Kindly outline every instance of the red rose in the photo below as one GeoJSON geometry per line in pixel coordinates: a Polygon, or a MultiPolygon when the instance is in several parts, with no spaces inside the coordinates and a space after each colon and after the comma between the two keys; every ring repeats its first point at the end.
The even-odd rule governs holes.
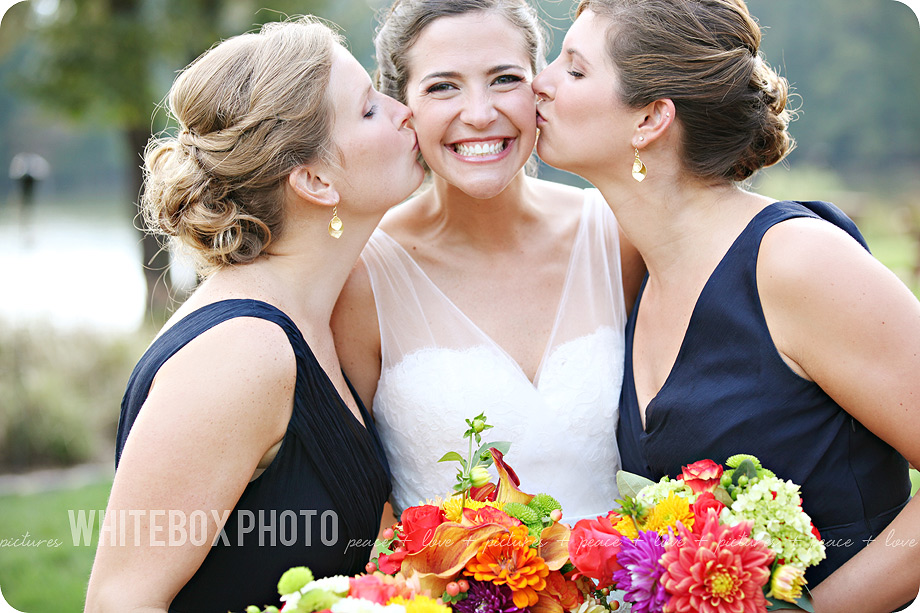
{"type": "Polygon", "coordinates": [[[389,575],[393,575],[401,570],[401,564],[403,560],[408,554],[407,550],[403,549],[390,554],[381,554],[378,559],[378,567],[381,572],[389,575]]]}
{"type": "Polygon", "coordinates": [[[707,513],[713,512],[718,516],[725,505],[714,497],[712,493],[707,491],[700,494],[696,501],[692,506],[693,514],[695,518],[694,522],[693,531],[697,533],[701,532],[706,520],[707,513]]]}
{"type": "Polygon", "coordinates": [[[706,491],[712,492],[719,485],[723,472],[723,467],[719,464],[707,459],[698,461],[683,467],[682,470],[682,476],[684,483],[688,485],[694,493],[698,493],[706,491]]]}
{"type": "Polygon", "coordinates": [[[603,517],[599,517],[595,520],[584,519],[577,522],[572,530],[568,546],[570,560],[576,567],[581,575],[587,576],[598,581],[601,588],[611,585],[613,573],[623,567],[615,559],[620,550],[622,536],[613,527],[610,521],[603,517]]]}
{"type": "Polygon", "coordinates": [[[402,533],[401,540],[410,555],[421,550],[431,542],[436,528],[445,521],[444,511],[433,505],[422,505],[406,508],[401,517],[402,533]]]}

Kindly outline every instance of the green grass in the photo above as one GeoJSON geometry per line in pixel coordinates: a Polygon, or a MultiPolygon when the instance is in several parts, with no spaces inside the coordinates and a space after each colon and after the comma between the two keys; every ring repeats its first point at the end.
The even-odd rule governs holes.
{"type": "Polygon", "coordinates": [[[68,510],[100,510],[105,508],[111,486],[110,480],[80,488],[25,495],[0,496],[0,565],[0,582],[4,599],[15,609],[29,613],[38,613],[83,610],[86,587],[92,565],[98,534],[98,520],[92,538],[86,546],[79,540],[75,546],[68,510]]]}

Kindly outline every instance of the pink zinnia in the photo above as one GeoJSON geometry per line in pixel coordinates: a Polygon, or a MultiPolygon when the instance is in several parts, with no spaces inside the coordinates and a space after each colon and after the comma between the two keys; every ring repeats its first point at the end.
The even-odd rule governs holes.
{"type": "Polygon", "coordinates": [[[719,524],[717,515],[709,513],[701,532],[695,535],[680,524],[680,538],[667,541],[661,563],[666,567],[660,582],[671,596],[665,608],[667,613],[755,613],[765,611],[766,605],[763,589],[770,577],[770,568],[775,554],[761,542],[750,538],[750,524],[745,522],[733,527],[719,524]]]}

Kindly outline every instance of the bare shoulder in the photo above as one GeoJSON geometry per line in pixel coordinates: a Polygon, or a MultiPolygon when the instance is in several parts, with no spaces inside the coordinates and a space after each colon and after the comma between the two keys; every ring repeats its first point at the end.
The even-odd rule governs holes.
{"type": "Polygon", "coordinates": [[[380,228],[399,242],[406,236],[417,235],[426,225],[431,213],[432,205],[431,190],[426,190],[389,209],[379,224],[380,228]]]}
{"type": "Polygon", "coordinates": [[[380,373],[381,353],[380,329],[375,299],[369,274],[363,260],[359,259],[349,275],[332,313],[331,324],[336,349],[342,369],[346,373],[367,408],[372,410],[372,403],[380,373]]]}
{"type": "Polygon", "coordinates": [[[538,203],[555,214],[579,218],[586,195],[586,191],[578,187],[537,178],[528,178],[529,189],[538,203]]]}
{"type": "MultiPolygon", "coordinates": [[[[236,317],[216,325],[191,341],[164,364],[156,378],[155,388],[158,393],[175,392],[193,396],[209,397],[215,394],[229,398],[246,397],[250,394],[265,394],[271,398],[282,390],[292,389],[296,374],[296,363],[292,347],[285,331],[274,322],[254,317],[236,317]]],[[[227,406],[239,405],[239,402],[230,402],[227,406]]]]}
{"type": "Polygon", "coordinates": [[[332,316],[332,325],[334,332],[340,333],[342,324],[349,325],[362,320],[372,313],[376,321],[375,301],[369,273],[363,259],[359,258],[349,275],[337,300],[332,316]]]}
{"type": "Polygon", "coordinates": [[[794,291],[809,287],[815,288],[832,287],[836,279],[852,279],[852,275],[858,271],[880,271],[885,268],[850,235],[832,223],[808,217],[788,219],[773,226],[764,235],[758,258],[758,284],[772,291],[794,291]]]}

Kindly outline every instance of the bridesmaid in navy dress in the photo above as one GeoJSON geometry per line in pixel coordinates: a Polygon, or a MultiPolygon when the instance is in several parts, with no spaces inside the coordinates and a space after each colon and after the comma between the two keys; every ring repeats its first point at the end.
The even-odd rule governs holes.
{"type": "Polygon", "coordinates": [[[779,162],[791,148],[786,83],[761,59],[760,30],[741,0],[582,0],[577,20],[567,34],[561,56],[533,81],[538,98],[539,154],[547,163],[579,174],[599,188],[648,265],[648,274],[628,322],[618,441],[624,469],[656,479],[679,474],[682,465],[705,457],[721,462],[734,453],[753,453],[780,476],[801,484],[804,506],[826,540],[828,558],[808,575],[817,611],[891,611],[916,596],[920,582],[920,501],[909,499],[908,461],[920,463],[920,303],[898,279],[871,256],[854,225],[836,207],[824,202],[779,202],[747,191],[739,184],[759,169],[779,162]]]}
{"type": "Polygon", "coordinates": [[[328,26],[307,19],[266,25],[261,32],[231,38],[210,50],[179,75],[170,92],[169,106],[179,125],[177,135],[151,141],[145,160],[144,212],[152,230],[170,236],[197,258],[204,281],[168,322],[138,364],[128,383],[119,421],[115,477],[87,593],[86,611],[164,611],[218,613],[277,602],[276,581],[289,566],[309,565],[317,576],[360,573],[367,563],[390,487],[387,463],[370,417],[341,371],[329,327],[332,307],[357,257],[386,209],[407,197],[423,180],[409,109],[373,89],[368,75],[328,26]]]}

